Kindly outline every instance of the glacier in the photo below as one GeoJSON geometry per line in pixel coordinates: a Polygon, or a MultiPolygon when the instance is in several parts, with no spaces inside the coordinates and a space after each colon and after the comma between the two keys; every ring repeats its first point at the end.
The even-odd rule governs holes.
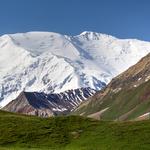
{"type": "Polygon", "coordinates": [[[125,70],[139,61],[143,57],[150,52],[150,42],[142,41],[135,39],[119,39],[113,36],[89,31],[85,31],[80,34],[75,36],[63,35],[58,33],[48,32],[32,32],[11,34],[7,34],[0,37],[0,106],[3,107],[18,96],[22,91],[33,92],[58,93],[72,89],[76,89],[84,87],[90,87],[91,89],[100,90],[108,84],[112,78],[116,76],[125,70]]]}

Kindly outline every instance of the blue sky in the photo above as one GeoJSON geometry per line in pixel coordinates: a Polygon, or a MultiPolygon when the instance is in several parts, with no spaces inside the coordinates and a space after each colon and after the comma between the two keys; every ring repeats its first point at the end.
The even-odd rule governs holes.
{"type": "Polygon", "coordinates": [[[113,35],[120,38],[136,38],[150,41],[150,0],[0,0],[0,34],[21,32],[34,31],[49,31],[61,33],[63,34],[74,35],[81,33],[83,31],[94,31],[113,35]]]}

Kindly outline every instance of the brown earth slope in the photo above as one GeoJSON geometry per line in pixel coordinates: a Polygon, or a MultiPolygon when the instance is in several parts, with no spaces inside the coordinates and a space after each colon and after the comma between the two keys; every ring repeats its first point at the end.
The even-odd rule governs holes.
{"type": "Polygon", "coordinates": [[[129,69],[118,76],[111,81],[108,86],[101,91],[97,93],[84,103],[77,108],[74,113],[86,116],[92,116],[94,119],[93,115],[98,113],[96,112],[102,112],[98,117],[99,119],[110,120],[126,120],[135,119],[144,114],[148,112],[150,112],[150,80],[149,82],[150,76],[150,54],[148,54],[148,55],[141,59],[138,63],[131,67],[129,69]]]}

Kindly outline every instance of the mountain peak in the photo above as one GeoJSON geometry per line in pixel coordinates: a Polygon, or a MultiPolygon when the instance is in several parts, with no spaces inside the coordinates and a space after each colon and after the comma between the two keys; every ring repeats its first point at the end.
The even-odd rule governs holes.
{"type": "Polygon", "coordinates": [[[63,35],[57,33],[45,32],[33,32],[12,34],[5,36],[0,37],[0,105],[4,106],[9,101],[16,98],[20,92],[24,89],[33,92],[33,91],[49,93],[55,92],[56,93],[62,92],[71,89],[77,89],[83,87],[89,87],[96,90],[99,90],[109,83],[111,79],[132,65],[134,65],[137,61],[150,52],[150,42],[146,42],[135,40],[129,41],[131,40],[120,40],[111,36],[104,34],[86,31],[80,34],[82,35],[72,37],[63,35]]]}
{"type": "Polygon", "coordinates": [[[90,31],[85,31],[81,33],[78,35],[86,38],[90,40],[99,40],[101,38],[114,38],[115,39],[115,37],[113,37],[113,36],[101,33],[94,32],[90,31]]]}

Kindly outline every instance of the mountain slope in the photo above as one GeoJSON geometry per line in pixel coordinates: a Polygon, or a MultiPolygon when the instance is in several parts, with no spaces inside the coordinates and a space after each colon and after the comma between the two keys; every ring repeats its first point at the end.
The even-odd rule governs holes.
{"type": "Polygon", "coordinates": [[[149,118],[150,106],[150,55],[149,53],[147,56],[143,58],[135,65],[131,67],[126,71],[121,74],[112,80],[108,86],[98,93],[89,99],[91,100],[80,106],[76,111],[77,114],[83,114],[90,117],[94,117],[99,119],[116,120],[121,120],[140,119],[149,118]]]}
{"type": "Polygon", "coordinates": [[[129,39],[125,40],[116,38],[108,35],[98,33],[90,32],[84,32],[79,35],[75,36],[70,36],[62,35],[57,33],[45,32],[30,32],[26,33],[22,33],[6,35],[0,37],[0,106],[4,106],[17,97],[22,91],[36,92],[55,93],[59,93],[71,89],[77,89],[83,87],[89,87],[93,89],[99,90],[109,83],[112,78],[128,68],[129,67],[137,62],[141,58],[147,54],[150,50],[150,43],[133,39],[129,39]]]}
{"type": "Polygon", "coordinates": [[[0,111],[0,149],[3,150],[63,150],[92,150],[94,147],[94,150],[107,150],[105,149],[118,150],[145,150],[149,149],[150,144],[149,140],[150,134],[150,121],[126,122],[111,122],[97,121],[77,116],[59,117],[44,118],[26,116],[0,111]]]}
{"type": "Polygon", "coordinates": [[[85,101],[85,100],[93,95],[96,91],[89,88],[80,88],[82,89],[78,89],[66,91],[58,94],[54,93],[55,94],[49,94],[34,92],[22,92],[16,99],[12,101],[4,107],[2,109],[10,112],[14,112],[31,115],[34,115],[42,117],[47,117],[59,115],[67,114],[72,111],[77,107],[79,106],[81,102],[85,101]]]}

